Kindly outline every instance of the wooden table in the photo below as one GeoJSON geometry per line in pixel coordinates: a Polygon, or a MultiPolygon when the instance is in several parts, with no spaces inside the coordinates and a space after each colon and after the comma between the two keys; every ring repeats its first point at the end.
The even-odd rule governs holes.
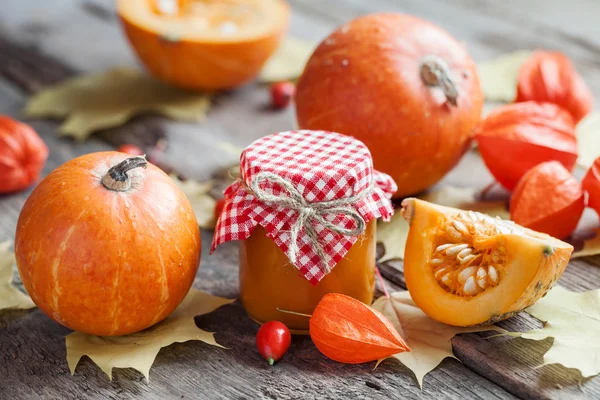
{"type": "MultiPolygon", "coordinates": [[[[197,342],[175,344],[159,353],[147,384],[140,373],[131,369],[116,370],[112,382],[87,358],[71,377],[65,357],[65,335],[70,331],[47,318],[39,310],[0,312],[0,399],[71,398],[134,398],[157,399],[184,398],[434,398],[438,399],[581,398],[600,398],[600,379],[591,379],[580,385],[579,378],[558,365],[535,369],[551,341],[539,343],[507,338],[490,338],[488,333],[460,335],[452,340],[456,355],[462,362],[448,358],[426,378],[421,391],[410,371],[395,361],[387,360],[374,371],[372,365],[344,365],[326,360],[306,337],[295,337],[286,359],[272,368],[260,360],[253,344],[257,326],[247,316],[238,302],[197,319],[198,326],[217,333],[218,342],[232,349],[223,350],[197,342]]],[[[445,27],[460,40],[464,40],[476,60],[483,60],[516,49],[552,48],[567,52],[596,95],[600,99],[600,4],[595,0],[508,0],[504,2],[467,0],[368,0],[294,0],[291,34],[316,41],[343,22],[372,11],[401,11],[421,16],[445,27]]],[[[137,64],[121,32],[111,0],[77,1],[3,0],[0,15],[0,113],[18,117],[27,96],[45,86],[81,72],[100,71],[115,65],[137,64]]],[[[147,146],[166,136],[169,146],[162,160],[195,179],[206,179],[221,167],[234,163],[237,157],[220,149],[216,142],[229,142],[241,148],[260,136],[293,127],[293,111],[274,112],[267,109],[268,96],[265,88],[252,84],[233,92],[218,95],[205,123],[199,125],[174,122],[151,116],[137,118],[125,126],[100,133],[82,144],[56,137],[56,121],[29,121],[49,145],[51,152],[45,174],[71,158],[88,152],[111,149],[127,141],[147,146]]],[[[195,286],[219,296],[238,297],[237,245],[229,242],[210,257],[204,251],[195,286]]],[[[588,290],[600,287],[600,256],[571,262],[560,283],[571,290],[588,290]]],[[[492,180],[476,155],[470,153],[442,183],[483,188],[492,180]]],[[[18,214],[29,192],[0,197],[0,241],[13,238],[18,214]]],[[[401,261],[380,266],[391,289],[404,288],[401,261]]],[[[507,329],[523,330],[540,325],[531,318],[521,315],[500,324],[507,329]]],[[[213,232],[201,232],[206,249],[213,232]]]]}

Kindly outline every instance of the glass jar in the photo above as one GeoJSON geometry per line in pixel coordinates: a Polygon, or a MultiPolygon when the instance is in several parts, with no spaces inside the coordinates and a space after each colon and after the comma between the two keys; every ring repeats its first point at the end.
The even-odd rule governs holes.
{"type": "Polygon", "coordinates": [[[278,133],[264,137],[254,142],[243,151],[240,160],[240,177],[225,190],[225,206],[217,222],[211,248],[211,253],[220,244],[235,240],[240,241],[240,290],[241,300],[250,317],[261,323],[273,320],[282,321],[293,333],[306,333],[309,327],[309,317],[290,314],[282,311],[311,315],[324,294],[342,293],[370,305],[373,298],[375,274],[376,222],[378,218],[387,220],[394,214],[390,199],[397,188],[392,178],[374,169],[371,154],[365,145],[354,138],[331,132],[302,130],[278,133]]]}
{"type": "Polygon", "coordinates": [[[370,305],[373,299],[375,283],[376,220],[371,220],[366,226],[365,230],[343,258],[336,265],[334,269],[317,284],[313,285],[303,277],[280,248],[276,246],[272,239],[266,236],[266,230],[260,226],[256,227],[250,237],[240,243],[240,294],[242,303],[251,318],[261,323],[273,320],[281,321],[294,333],[306,333],[309,325],[309,318],[282,312],[276,309],[286,310],[306,314],[311,314],[322,297],[328,293],[343,293],[370,305]]]}

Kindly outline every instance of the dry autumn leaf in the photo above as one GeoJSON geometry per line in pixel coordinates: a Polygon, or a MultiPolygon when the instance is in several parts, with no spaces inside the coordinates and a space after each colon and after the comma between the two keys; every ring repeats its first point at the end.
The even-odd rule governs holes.
{"type": "Polygon", "coordinates": [[[29,309],[35,307],[35,305],[29,296],[25,294],[13,286],[13,266],[15,262],[14,253],[8,249],[12,242],[6,241],[4,242],[0,242],[0,310],[7,309],[29,309]]]}
{"type": "Polygon", "coordinates": [[[215,218],[215,210],[216,200],[211,197],[209,193],[214,185],[214,181],[200,182],[190,179],[182,180],[172,174],[171,177],[177,185],[184,193],[189,200],[199,225],[202,228],[209,229],[213,229],[216,223],[215,218]]]}
{"type": "Polygon", "coordinates": [[[210,105],[210,96],[207,94],[191,92],[168,86],[137,70],[126,68],[116,68],[102,73],[77,77],[43,90],[31,97],[24,110],[26,117],[42,117],[67,118],[59,129],[60,135],[73,137],[78,140],[84,140],[94,131],[122,125],[135,115],[146,113],[157,113],[173,119],[196,122],[203,120],[210,105]]]}
{"type": "Polygon", "coordinates": [[[183,301],[168,318],[156,325],[139,333],[117,337],[104,337],[89,335],[79,332],[73,332],[66,337],[67,362],[73,375],[82,356],[86,355],[100,367],[112,381],[112,368],[133,368],[141,372],[148,381],[150,369],[160,349],[177,342],[185,342],[191,340],[199,340],[211,345],[221,347],[215,340],[214,333],[207,332],[198,328],[193,317],[209,313],[222,306],[233,302],[234,300],[213,296],[192,288],[183,301]]]}
{"type": "Polygon", "coordinates": [[[542,340],[550,337],[554,338],[553,345],[544,356],[544,365],[551,364],[561,364],[568,368],[578,369],[584,377],[589,377],[600,373],[600,342],[598,338],[600,334],[600,290],[578,293],[569,291],[559,286],[555,286],[544,298],[525,311],[534,317],[544,322],[543,328],[523,333],[518,332],[508,333],[509,335],[534,340],[542,340]]]}
{"type": "Polygon", "coordinates": [[[576,132],[579,158],[578,156],[577,164],[583,168],[590,168],[596,158],[600,157],[600,112],[594,112],[589,114],[578,123],[576,127],[576,132]]]}
{"type": "MultiPolygon", "coordinates": [[[[482,201],[477,199],[478,191],[471,188],[458,188],[450,186],[445,186],[421,196],[420,199],[445,206],[481,212],[493,216],[499,216],[504,219],[509,219],[509,214],[504,203],[500,201],[482,201]]],[[[385,249],[385,254],[377,261],[382,262],[393,259],[403,259],[405,245],[408,233],[409,226],[405,219],[400,216],[400,213],[396,213],[389,222],[379,222],[377,228],[377,242],[382,243],[385,249]]]]}
{"type": "Polygon", "coordinates": [[[528,51],[516,51],[478,65],[478,73],[486,101],[512,102],[516,99],[517,89],[518,73],[521,65],[532,53],[528,51]]]}
{"type": "MultiPolygon", "coordinates": [[[[496,326],[458,327],[448,325],[435,321],[422,312],[412,300],[408,291],[393,292],[389,297],[382,296],[373,303],[372,307],[386,316],[405,340],[412,352],[404,352],[388,357],[397,359],[414,373],[420,387],[422,387],[424,376],[435,368],[447,357],[455,357],[452,350],[451,340],[456,334],[489,330],[504,331],[496,326]]],[[[378,360],[378,365],[384,360],[378,360]]]]}
{"type": "Polygon", "coordinates": [[[302,73],[305,65],[316,47],[315,43],[292,37],[288,37],[264,66],[260,74],[260,81],[264,83],[270,83],[289,80],[296,80],[302,73]]]}

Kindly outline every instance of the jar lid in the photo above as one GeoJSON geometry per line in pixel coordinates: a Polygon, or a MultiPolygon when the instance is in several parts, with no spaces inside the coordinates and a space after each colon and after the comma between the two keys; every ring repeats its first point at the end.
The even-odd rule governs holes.
{"type": "Polygon", "coordinates": [[[359,140],[334,132],[302,130],[276,133],[257,140],[243,151],[240,165],[241,179],[229,186],[225,192],[226,203],[217,223],[210,253],[220,244],[228,241],[247,239],[257,225],[263,226],[268,234],[307,280],[314,284],[318,283],[343,257],[365,229],[365,224],[374,218],[388,219],[394,214],[390,199],[397,188],[392,178],[373,169],[372,157],[367,147],[359,140]]]}

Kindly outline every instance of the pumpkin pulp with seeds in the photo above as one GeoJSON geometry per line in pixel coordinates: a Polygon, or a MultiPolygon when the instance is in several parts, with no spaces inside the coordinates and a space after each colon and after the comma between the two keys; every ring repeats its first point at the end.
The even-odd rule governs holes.
{"type": "Polygon", "coordinates": [[[402,213],[410,225],[405,254],[404,269],[407,286],[414,301],[428,316],[441,322],[457,326],[466,326],[496,322],[509,317],[537,301],[555,284],[564,270],[573,250],[572,246],[548,235],[530,230],[508,221],[471,211],[465,211],[437,205],[409,197],[402,202],[402,213]]]}

